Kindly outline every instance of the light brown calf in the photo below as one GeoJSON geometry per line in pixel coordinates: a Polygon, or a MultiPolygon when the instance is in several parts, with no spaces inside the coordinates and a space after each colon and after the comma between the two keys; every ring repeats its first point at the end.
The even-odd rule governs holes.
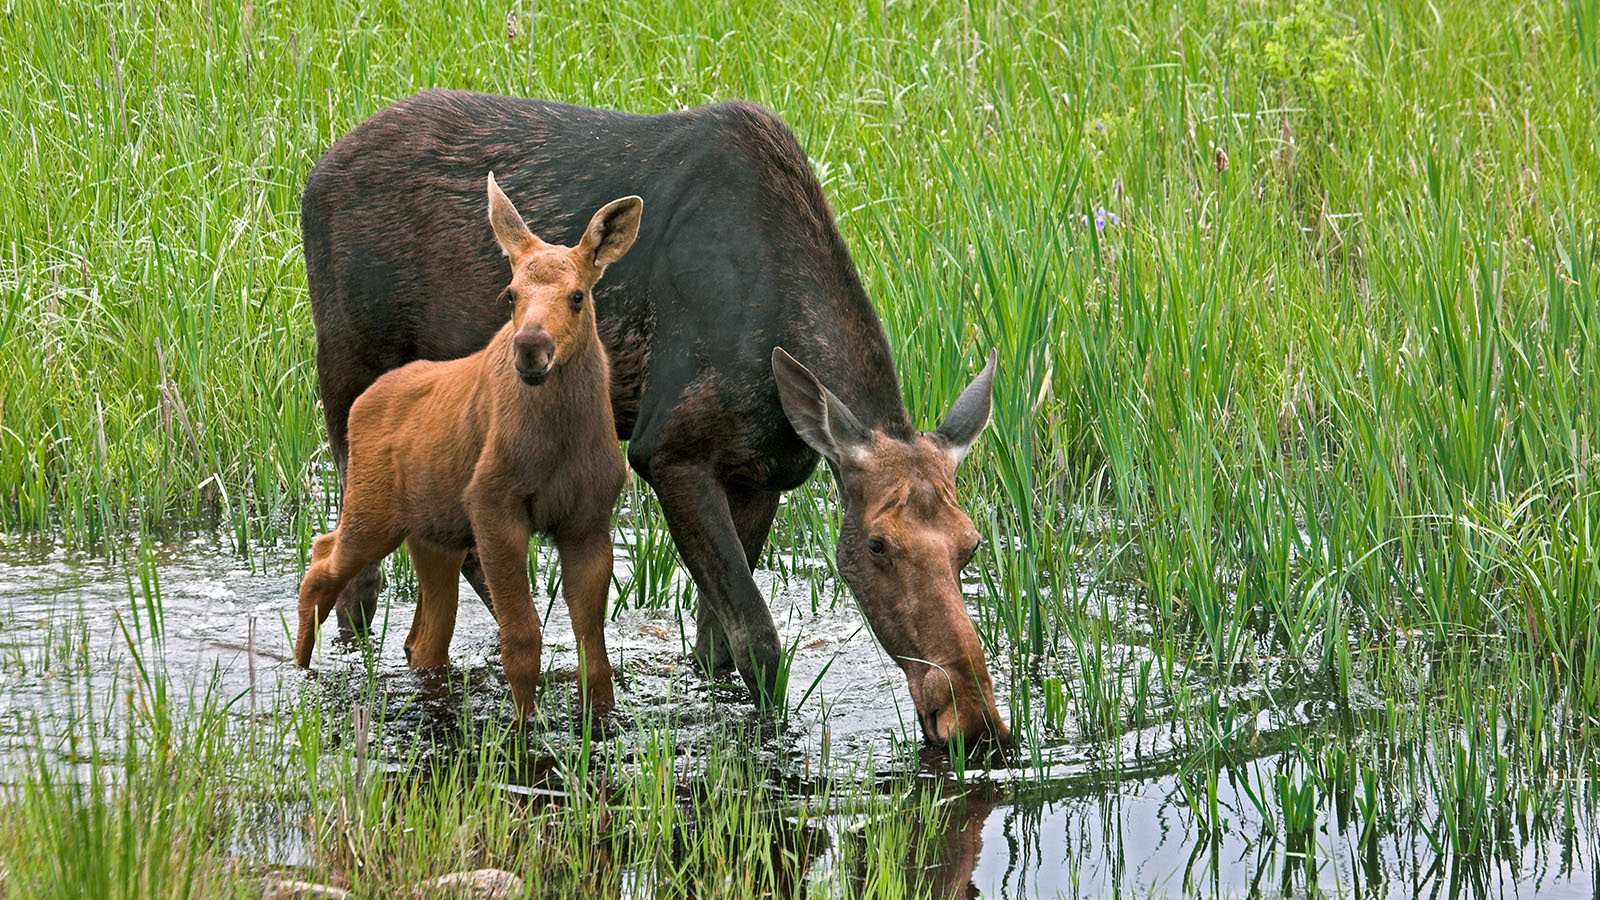
{"type": "Polygon", "coordinates": [[[504,297],[513,307],[511,318],[482,351],[458,360],[413,362],[378,378],[351,408],[343,506],[337,530],[316,539],[299,593],[297,662],[308,667],[319,627],[352,577],[406,542],[417,576],[420,597],[405,647],[411,668],[445,665],[456,618],[458,577],[467,550],[476,544],[499,626],[504,668],[520,713],[532,711],[541,668],[542,632],[527,576],[528,543],[532,533],[549,534],[559,551],[564,591],[583,664],[583,699],[593,707],[608,707],[614,699],[602,625],[612,568],[611,513],[626,476],[610,407],[608,360],[596,330],[591,290],[607,266],[624,255],[637,237],[643,201],[635,196],[615,200],[596,213],[577,247],[552,246],[534,236],[490,174],[488,182],[490,224],[513,269],[504,297]]]}

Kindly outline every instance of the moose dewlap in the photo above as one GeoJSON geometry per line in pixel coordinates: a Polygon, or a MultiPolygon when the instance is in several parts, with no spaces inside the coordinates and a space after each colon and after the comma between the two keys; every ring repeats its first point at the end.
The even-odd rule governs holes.
{"type": "Polygon", "coordinates": [[[489,222],[510,264],[512,277],[501,298],[511,307],[509,320],[477,354],[450,361],[417,361],[389,372],[373,383],[351,406],[343,504],[337,529],[314,540],[311,566],[299,587],[297,653],[298,664],[308,667],[318,631],[347,582],[405,542],[418,578],[418,606],[404,646],[410,667],[446,665],[455,623],[459,573],[468,551],[475,549],[486,577],[502,641],[503,663],[519,712],[532,711],[541,668],[542,634],[527,575],[528,540],[534,533],[550,536],[560,556],[564,593],[581,657],[583,700],[594,707],[610,706],[614,693],[602,626],[612,566],[611,514],[626,475],[612,417],[607,356],[597,333],[591,291],[606,268],[626,253],[637,236],[643,203],[636,195],[615,200],[595,213],[577,247],[553,245],[533,235],[490,173],[488,180],[489,222]]]}

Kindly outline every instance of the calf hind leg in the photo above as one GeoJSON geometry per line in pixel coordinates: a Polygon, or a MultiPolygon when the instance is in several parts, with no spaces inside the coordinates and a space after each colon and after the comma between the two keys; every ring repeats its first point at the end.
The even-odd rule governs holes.
{"type": "Polygon", "coordinates": [[[455,626],[458,603],[459,575],[464,554],[441,549],[412,538],[406,543],[418,581],[418,600],[411,628],[405,643],[408,664],[412,669],[445,665],[449,663],[448,650],[455,626]]]}
{"type": "Polygon", "coordinates": [[[296,657],[300,666],[308,667],[315,644],[316,632],[333,608],[342,590],[363,568],[381,561],[400,544],[399,535],[375,535],[356,529],[347,529],[342,526],[334,532],[321,536],[313,544],[313,561],[300,585],[298,604],[298,631],[296,645],[296,657]]]}
{"type": "MultiPolygon", "coordinates": [[[[341,485],[347,487],[348,437],[347,433],[349,409],[359,395],[386,371],[404,363],[405,359],[392,359],[377,366],[355,367],[338,344],[328,345],[330,339],[319,322],[317,359],[318,373],[330,446],[341,485]]],[[[341,635],[348,636],[366,635],[374,619],[382,580],[381,568],[375,563],[364,567],[351,579],[338,596],[337,611],[341,635]]],[[[313,280],[313,298],[319,293],[317,282],[313,280]]]]}

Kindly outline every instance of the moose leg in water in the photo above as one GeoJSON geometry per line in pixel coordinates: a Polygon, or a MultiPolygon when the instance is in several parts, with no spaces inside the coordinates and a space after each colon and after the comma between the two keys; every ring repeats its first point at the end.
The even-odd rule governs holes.
{"type": "MultiPolygon", "coordinates": [[[[700,596],[722,627],[732,662],[760,706],[783,701],[778,691],[780,647],[772,616],[754,581],[739,532],[735,528],[726,492],[704,465],[651,461],[640,467],[659,498],[674,542],[699,590],[700,596]]],[[[630,448],[630,458],[636,459],[635,448],[630,448]]]]}
{"type": "MultiPolygon", "coordinates": [[[[742,545],[749,570],[754,573],[771,530],[781,495],[778,491],[730,489],[726,494],[733,523],[742,545]]],[[[695,657],[709,674],[723,674],[732,667],[733,661],[721,625],[712,614],[707,604],[699,603],[696,609],[696,634],[695,657]]]]}

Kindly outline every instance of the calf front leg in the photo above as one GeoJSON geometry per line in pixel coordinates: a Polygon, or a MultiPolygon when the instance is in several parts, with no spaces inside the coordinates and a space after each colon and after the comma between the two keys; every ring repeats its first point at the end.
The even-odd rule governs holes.
{"type": "Polygon", "coordinates": [[[580,689],[585,707],[600,711],[608,710],[614,703],[613,675],[606,648],[604,629],[609,586],[613,568],[613,550],[609,528],[603,525],[566,539],[558,538],[557,547],[560,557],[564,594],[576,639],[582,667],[580,689]]]}
{"type": "Polygon", "coordinates": [[[536,709],[536,693],[541,673],[542,635],[537,612],[533,603],[527,571],[530,531],[525,521],[510,512],[481,509],[471,515],[477,551],[492,599],[492,608],[500,631],[502,663],[520,716],[525,718],[536,709]]]}
{"type": "Polygon", "coordinates": [[[458,582],[463,554],[442,549],[413,538],[406,542],[417,579],[418,595],[413,621],[404,646],[409,667],[413,669],[447,665],[449,661],[448,649],[455,628],[458,602],[458,582]]]}

